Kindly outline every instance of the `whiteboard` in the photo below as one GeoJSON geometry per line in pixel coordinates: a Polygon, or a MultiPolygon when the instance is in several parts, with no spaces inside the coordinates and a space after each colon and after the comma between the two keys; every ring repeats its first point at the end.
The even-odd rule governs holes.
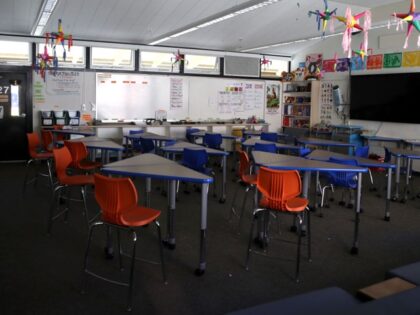
{"type": "Polygon", "coordinates": [[[156,110],[167,110],[167,120],[178,120],[188,118],[192,120],[247,118],[254,115],[259,118],[264,118],[265,96],[265,82],[260,80],[249,80],[183,76],[157,75],[125,74],[97,73],[96,78],[96,99],[97,119],[140,120],[147,118],[154,118],[156,110]]]}
{"type": "Polygon", "coordinates": [[[188,114],[188,81],[181,77],[159,76],[151,76],[132,74],[123,74],[97,73],[96,80],[96,101],[97,119],[104,120],[108,119],[127,120],[141,120],[147,118],[155,118],[155,112],[159,110],[165,110],[167,113],[167,119],[184,119],[188,114]]]}

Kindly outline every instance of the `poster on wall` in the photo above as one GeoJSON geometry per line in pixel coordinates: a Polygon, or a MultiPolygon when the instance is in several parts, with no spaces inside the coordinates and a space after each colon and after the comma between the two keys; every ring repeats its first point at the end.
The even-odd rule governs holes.
{"type": "Polygon", "coordinates": [[[171,110],[183,108],[183,102],[184,98],[183,91],[183,79],[181,78],[170,78],[170,108],[171,110]]]}
{"type": "Polygon", "coordinates": [[[383,65],[384,68],[396,68],[401,67],[402,61],[402,54],[401,52],[399,53],[394,53],[384,54],[383,65]]]}
{"type": "Polygon", "coordinates": [[[279,84],[267,84],[266,89],[266,113],[271,115],[278,114],[279,112],[280,103],[279,96],[279,91],[280,87],[279,84]]]}
{"type": "Polygon", "coordinates": [[[308,56],[307,54],[305,61],[305,65],[306,69],[310,69],[313,68],[321,70],[322,68],[322,59],[323,55],[321,54],[309,54],[308,56]]]}
{"type": "Polygon", "coordinates": [[[353,56],[350,61],[351,63],[351,70],[353,71],[357,71],[364,70],[366,65],[365,59],[360,56],[353,56]]]}
{"type": "Polygon", "coordinates": [[[403,52],[402,61],[402,66],[405,67],[419,67],[420,65],[420,51],[412,51],[408,52],[403,52]]]}
{"type": "Polygon", "coordinates": [[[49,95],[61,96],[74,95],[79,95],[81,91],[81,79],[79,71],[58,71],[53,75],[48,75],[46,78],[46,93],[49,95]]]}
{"type": "Polygon", "coordinates": [[[369,55],[367,58],[367,64],[366,66],[367,70],[382,69],[383,63],[383,55],[381,54],[378,54],[374,55],[369,55]]]}
{"type": "Polygon", "coordinates": [[[45,103],[45,99],[46,99],[44,91],[45,91],[44,82],[42,81],[35,81],[33,85],[33,101],[34,105],[41,105],[45,103]]]}
{"type": "Polygon", "coordinates": [[[349,70],[349,59],[347,58],[339,58],[338,60],[337,58],[336,68],[336,72],[345,72],[349,70]]]}
{"type": "Polygon", "coordinates": [[[336,62],[336,60],[334,59],[329,59],[327,60],[323,60],[322,67],[322,68],[324,72],[335,72],[336,62]]]}
{"type": "Polygon", "coordinates": [[[254,108],[263,108],[264,96],[264,84],[262,83],[255,83],[254,86],[255,100],[254,104],[254,108]]]}

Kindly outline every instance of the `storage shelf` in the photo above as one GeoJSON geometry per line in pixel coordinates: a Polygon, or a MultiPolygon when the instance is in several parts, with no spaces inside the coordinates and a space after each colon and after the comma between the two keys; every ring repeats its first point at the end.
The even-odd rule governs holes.
{"type": "Polygon", "coordinates": [[[311,106],[311,103],[284,103],[284,106],[291,105],[295,106],[296,104],[296,106],[300,105],[305,106],[311,106]]]}

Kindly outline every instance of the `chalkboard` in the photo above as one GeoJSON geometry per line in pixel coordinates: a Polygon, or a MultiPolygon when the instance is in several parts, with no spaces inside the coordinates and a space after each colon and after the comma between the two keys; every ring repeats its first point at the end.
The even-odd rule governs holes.
{"type": "Polygon", "coordinates": [[[167,110],[167,120],[176,120],[188,118],[194,120],[245,118],[255,115],[260,118],[264,118],[265,92],[265,82],[256,80],[241,80],[218,78],[158,75],[121,74],[98,73],[96,77],[96,106],[98,119],[124,119],[141,120],[147,118],[154,118],[156,110],[167,110]]]}

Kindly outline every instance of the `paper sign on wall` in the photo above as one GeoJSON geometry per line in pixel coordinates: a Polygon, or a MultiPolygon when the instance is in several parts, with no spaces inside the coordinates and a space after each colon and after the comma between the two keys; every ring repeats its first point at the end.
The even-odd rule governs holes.
{"type": "Polygon", "coordinates": [[[323,60],[322,68],[324,72],[335,72],[336,62],[336,60],[334,59],[330,59],[326,60],[323,60]]]}
{"type": "Polygon", "coordinates": [[[412,51],[410,52],[405,52],[403,53],[402,62],[402,66],[405,67],[416,67],[420,66],[420,51],[412,51]]]}
{"type": "Polygon", "coordinates": [[[401,67],[402,59],[402,53],[392,53],[388,54],[384,54],[383,67],[386,68],[396,68],[401,67]]]}
{"type": "Polygon", "coordinates": [[[375,55],[371,55],[367,57],[367,70],[381,69],[383,65],[383,55],[381,54],[377,54],[375,55]]]}
{"type": "Polygon", "coordinates": [[[338,59],[337,60],[336,67],[336,71],[339,72],[345,72],[349,70],[349,59],[347,58],[340,58],[338,59]]]}

